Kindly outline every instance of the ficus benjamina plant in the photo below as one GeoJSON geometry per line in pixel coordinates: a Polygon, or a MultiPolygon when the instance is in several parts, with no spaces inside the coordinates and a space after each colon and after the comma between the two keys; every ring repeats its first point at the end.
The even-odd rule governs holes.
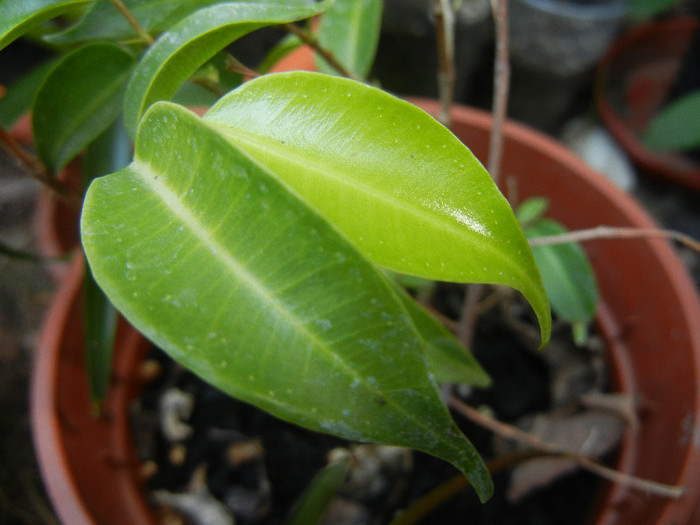
{"type": "MultiPolygon", "coordinates": [[[[112,304],[131,324],[180,363],[223,391],[303,427],[354,440],[398,445],[421,450],[451,462],[468,477],[482,501],[492,494],[491,478],[480,456],[452,420],[439,394],[441,381],[487,386],[490,378],[457,339],[398,285],[394,274],[461,283],[491,283],[513,287],[529,301],[539,322],[543,346],[548,341],[551,324],[548,297],[526,237],[510,206],[479,161],[448,129],[417,107],[368,84],[322,72],[274,73],[243,82],[242,66],[226,49],[232,42],[259,28],[295,23],[323,14],[314,37],[360,79],[368,75],[378,36],[381,2],[377,0],[160,1],[156,0],[0,0],[0,49],[20,37],[41,39],[57,56],[21,80],[0,103],[1,124],[8,127],[21,112],[31,109],[36,152],[50,179],[82,151],[88,183],[82,202],[81,241],[89,264],[87,298],[90,376],[96,400],[108,388],[112,304]],[[201,117],[177,102],[191,102],[192,93],[214,105],[201,117]]],[[[291,36],[273,50],[267,63],[297,45],[291,36]]],[[[537,228],[552,229],[535,215],[537,228]]],[[[318,69],[333,72],[325,61],[318,69]]]]}

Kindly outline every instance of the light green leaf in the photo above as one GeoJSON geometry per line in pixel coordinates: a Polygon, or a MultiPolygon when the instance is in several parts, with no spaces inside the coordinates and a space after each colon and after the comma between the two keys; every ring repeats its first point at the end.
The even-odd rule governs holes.
{"type": "Polygon", "coordinates": [[[551,328],[549,304],[529,247],[509,205],[478,160],[452,133],[417,107],[362,83],[318,73],[293,72],[266,75],[247,83],[222,98],[205,116],[205,120],[283,179],[349,237],[372,261],[396,272],[442,281],[504,284],[523,292],[539,318],[543,343],[548,340],[551,328]]]}
{"type": "Polygon", "coordinates": [[[290,6],[276,3],[230,2],[198,10],[187,17],[160,37],[139,62],[127,91],[125,106],[125,115],[127,128],[131,134],[135,133],[139,118],[152,103],[158,100],[170,100],[183,82],[208,60],[227,45],[249,32],[265,26],[290,22],[314,16],[325,9],[326,2],[301,7],[297,1],[290,6]]]}
{"type": "MultiPolygon", "coordinates": [[[[593,269],[584,251],[578,243],[566,243],[554,245],[536,246],[532,251],[541,274],[543,281],[551,302],[552,310],[561,318],[572,323],[588,323],[593,319],[599,298],[597,285],[593,269]]],[[[532,238],[548,235],[554,235],[566,232],[566,228],[551,219],[542,219],[525,230],[527,237],[532,238]]]]}
{"type": "MultiPolygon", "coordinates": [[[[331,52],[341,65],[361,78],[366,78],[373,64],[378,44],[381,26],[382,10],[382,0],[335,0],[331,7],[323,15],[318,33],[318,38],[320,45],[331,52]]],[[[330,74],[338,74],[338,72],[317,54],[316,63],[320,71],[330,74]]]]}
{"type": "Polygon", "coordinates": [[[69,11],[78,6],[89,3],[94,0],[2,0],[0,4],[0,50],[31,29],[45,21],[69,11]]]}
{"type": "Polygon", "coordinates": [[[534,197],[526,200],[519,205],[516,211],[516,217],[522,228],[524,228],[540,220],[543,216],[549,207],[549,202],[546,198],[540,197],[534,197]]]}
{"type": "Polygon", "coordinates": [[[700,90],[695,90],[674,101],[662,110],[651,122],[644,135],[644,143],[654,150],[670,150],[675,151],[692,149],[700,146],[700,90]]]}
{"type": "Polygon", "coordinates": [[[48,75],[36,96],[33,108],[32,122],[37,154],[52,172],[57,172],[101,133],[116,119],[121,110],[124,90],[135,61],[134,57],[122,47],[108,43],[94,43],[79,48],[65,56],[48,75]]]}
{"type": "Polygon", "coordinates": [[[370,263],[325,220],[264,169],[192,113],[170,103],[158,103],[144,117],[137,138],[135,160],[127,169],[95,180],[87,192],[81,221],[82,241],[95,279],[128,320],[169,354],[223,391],[299,425],[348,438],[417,448],[452,462],[468,477],[483,500],[492,493],[491,479],[480,457],[452,421],[427,370],[420,337],[386,277],[370,263]]]}

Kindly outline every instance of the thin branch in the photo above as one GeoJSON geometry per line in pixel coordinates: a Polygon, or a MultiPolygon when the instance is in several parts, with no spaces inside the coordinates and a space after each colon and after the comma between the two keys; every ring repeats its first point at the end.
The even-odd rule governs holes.
{"type": "Polygon", "coordinates": [[[454,100],[455,68],[454,63],[455,17],[449,0],[433,0],[436,29],[436,33],[439,67],[437,79],[440,103],[440,111],[438,118],[445,126],[450,127],[450,109],[454,100]]]}
{"type": "Polygon", "coordinates": [[[247,77],[252,78],[260,77],[260,73],[246,66],[237,59],[231,54],[227,54],[225,57],[225,62],[226,68],[229,72],[240,74],[247,77]]]}
{"type": "Polygon", "coordinates": [[[496,420],[481,413],[455,397],[451,397],[449,403],[451,407],[473,422],[501,436],[524,444],[534,449],[571,460],[580,467],[605,479],[652,494],[675,499],[680,498],[685,492],[685,488],[656,482],[629,475],[610,468],[587,456],[570,451],[558,445],[542,440],[515,427],[496,420]]]}
{"type": "MultiPolygon", "coordinates": [[[[462,474],[457,474],[423,496],[408,507],[392,521],[390,525],[414,525],[431,512],[448,500],[470,485],[468,479],[462,474]]],[[[532,450],[502,455],[486,462],[489,472],[493,474],[505,469],[521,461],[548,455],[532,450]]]]}
{"type": "Polygon", "coordinates": [[[491,0],[496,36],[496,46],[494,62],[494,75],[493,82],[494,88],[492,109],[493,121],[490,134],[489,153],[487,167],[496,184],[500,182],[500,175],[503,152],[503,127],[507,111],[510,79],[510,65],[508,53],[509,44],[508,39],[508,23],[507,0],[491,0]]]}
{"type": "Polygon", "coordinates": [[[622,227],[599,226],[594,228],[574,231],[564,233],[533,238],[529,240],[530,247],[578,242],[601,239],[624,239],[657,238],[671,239],[699,253],[700,253],[700,242],[685,234],[671,230],[648,228],[622,227]]]}
{"type": "Polygon", "coordinates": [[[4,128],[0,127],[0,143],[19,164],[32,176],[51,189],[62,199],[74,208],[79,209],[82,201],[78,193],[70,187],[48,173],[45,167],[36,157],[32,155],[23,148],[4,128]]]}
{"type": "Polygon", "coordinates": [[[154,43],[154,39],[143,27],[133,15],[124,3],[120,0],[110,0],[113,6],[120,11],[120,12],[136,32],[143,42],[150,46],[154,43]]]}
{"type": "Polygon", "coordinates": [[[354,80],[363,81],[351,71],[347,70],[343,65],[339,63],[335,56],[329,51],[321,46],[316,38],[308,32],[301,29],[294,24],[289,23],[281,25],[285,30],[299,37],[304,43],[310,47],[343,76],[354,80]]]}

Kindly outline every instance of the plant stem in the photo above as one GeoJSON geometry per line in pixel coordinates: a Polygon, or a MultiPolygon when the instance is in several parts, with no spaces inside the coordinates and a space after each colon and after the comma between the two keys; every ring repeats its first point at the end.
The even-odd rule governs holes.
{"type": "Polygon", "coordinates": [[[586,241],[600,239],[624,239],[655,238],[662,238],[674,240],[687,247],[699,253],[700,253],[700,242],[685,234],[671,230],[647,228],[598,226],[594,228],[567,232],[561,234],[538,237],[530,239],[529,243],[531,247],[586,241]]]}
{"type": "Polygon", "coordinates": [[[500,181],[500,175],[503,152],[503,127],[507,111],[510,79],[510,66],[508,52],[508,23],[507,0],[491,0],[492,9],[495,27],[496,41],[496,49],[494,61],[493,96],[492,110],[493,116],[493,122],[490,134],[489,153],[487,167],[494,181],[498,185],[500,181]]]}
{"type": "MultiPolygon", "coordinates": [[[[420,520],[439,506],[469,486],[469,482],[463,474],[457,474],[452,477],[416,501],[389,524],[392,525],[412,525],[420,522],[420,520]]],[[[486,462],[489,472],[493,474],[511,466],[516,463],[524,460],[547,455],[536,451],[524,451],[500,456],[486,462]]]]}
{"type": "Polygon", "coordinates": [[[354,73],[348,70],[341,64],[338,61],[332,53],[320,45],[315,37],[308,32],[301,29],[294,24],[289,23],[281,25],[285,30],[299,37],[305,44],[309,46],[343,76],[354,80],[363,81],[359,78],[354,73]]]}
{"type": "Polygon", "coordinates": [[[137,33],[143,42],[150,46],[154,43],[154,39],[152,37],[143,27],[133,15],[124,3],[120,0],[109,0],[120,12],[137,33]]]}
{"type": "Polygon", "coordinates": [[[76,209],[80,209],[81,203],[81,199],[77,192],[70,187],[48,173],[45,167],[37,158],[26,151],[4,128],[0,127],[0,143],[18,162],[28,173],[55,192],[64,201],[76,209]]]}
{"type": "Polygon", "coordinates": [[[449,0],[433,0],[434,10],[439,67],[437,78],[440,103],[441,108],[438,118],[446,127],[450,127],[450,109],[454,100],[455,69],[454,64],[454,30],[455,23],[454,14],[449,0]]]}
{"type": "Polygon", "coordinates": [[[685,493],[685,488],[663,484],[633,476],[609,468],[585,455],[570,451],[558,445],[540,439],[523,431],[516,427],[496,420],[481,413],[455,397],[450,397],[449,405],[471,421],[501,436],[524,444],[536,450],[571,460],[580,467],[608,480],[649,493],[674,499],[680,498],[685,493]]]}

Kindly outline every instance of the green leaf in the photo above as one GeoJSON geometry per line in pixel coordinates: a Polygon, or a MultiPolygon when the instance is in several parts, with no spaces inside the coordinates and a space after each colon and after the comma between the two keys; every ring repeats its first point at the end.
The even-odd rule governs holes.
{"type": "Polygon", "coordinates": [[[350,470],[350,454],[346,454],[327,465],[315,476],[296,504],[291,516],[287,521],[287,525],[313,525],[318,523],[339,489],[344,483],[350,470]]]}
{"type": "Polygon", "coordinates": [[[371,260],[393,271],[434,280],[504,284],[523,292],[539,318],[543,343],[547,342],[551,329],[549,305],[531,251],[509,205],[478,160],[452,133],[417,107],[362,83],[318,73],[292,72],[265,75],[247,83],[225,96],[205,116],[205,120],[275,173],[347,235],[371,260]]]}
{"type": "Polygon", "coordinates": [[[491,477],[471,444],[457,429],[428,374],[420,337],[386,277],[363,257],[338,231],[264,169],[194,114],[164,101],[154,106],[143,118],[136,144],[135,160],[128,168],[94,181],[87,192],[81,221],[82,241],[95,279],[129,321],[173,357],[223,391],[299,425],[351,439],[393,444],[420,449],[454,463],[470,480],[483,500],[492,493],[491,477]]]}
{"type": "MultiPolygon", "coordinates": [[[[48,41],[59,44],[74,43],[86,40],[102,39],[113,40],[125,40],[134,38],[138,36],[135,30],[109,1],[96,2],[77,24],[61,32],[47,37],[48,41]]],[[[125,5],[134,17],[146,31],[152,34],[157,34],[168,29],[197,10],[216,4],[220,4],[223,0],[124,0],[125,5]]],[[[257,3],[296,5],[308,6],[312,0],[257,0],[257,3]]],[[[243,0],[230,0],[226,3],[243,3],[243,0]]]]}
{"type": "MultiPolygon", "coordinates": [[[[564,244],[537,246],[532,250],[552,305],[552,310],[561,318],[572,323],[588,323],[593,319],[599,298],[597,285],[593,269],[584,251],[578,243],[566,243],[564,244]]],[[[565,227],[550,219],[543,219],[525,230],[527,237],[532,238],[549,235],[557,235],[567,231],[565,227]]]]}
{"type": "Polygon", "coordinates": [[[627,15],[634,21],[639,21],[656,17],[671,9],[675,5],[680,3],[679,0],[629,0],[627,7],[627,15]]]}
{"type": "Polygon", "coordinates": [[[10,129],[20,117],[29,111],[37,91],[47,76],[49,72],[55,65],[55,60],[48,60],[33,69],[10,86],[5,94],[0,100],[0,125],[6,129],[10,129]]]}
{"type": "Polygon", "coordinates": [[[63,57],[50,73],[36,95],[33,108],[32,122],[37,154],[52,172],[57,172],[101,133],[116,119],[121,110],[124,90],[135,60],[131,54],[122,47],[108,43],[94,43],[83,46],[63,57]]]}
{"type": "Polygon", "coordinates": [[[516,210],[516,216],[518,221],[521,225],[524,228],[540,220],[547,210],[549,206],[549,202],[546,198],[540,197],[533,197],[521,203],[516,210]]]}
{"type": "MultiPolygon", "coordinates": [[[[380,34],[382,13],[382,0],[335,0],[331,7],[323,15],[318,33],[318,38],[320,45],[331,52],[341,65],[361,78],[365,78],[368,74],[374,61],[380,34]]],[[[338,74],[338,72],[317,54],[316,63],[320,71],[330,74],[338,74]]]]}
{"type": "MultiPolygon", "coordinates": [[[[98,412],[109,390],[112,377],[112,357],[118,317],[117,312],[102,290],[97,286],[90,271],[86,271],[83,280],[83,293],[85,304],[84,312],[85,356],[91,399],[98,412]]],[[[83,174],[85,182],[89,182],[95,178],[122,168],[128,164],[131,159],[131,145],[122,122],[118,120],[88,146],[83,163],[83,174]]]]}
{"type": "Polygon", "coordinates": [[[402,292],[400,296],[404,301],[404,305],[418,331],[423,338],[426,346],[425,353],[428,366],[437,381],[442,382],[462,383],[484,388],[490,385],[491,379],[474,357],[445,326],[432,316],[420,305],[406,294],[402,292]]]}
{"type": "Polygon", "coordinates": [[[45,21],[69,11],[78,6],[89,3],[94,0],[2,0],[0,4],[0,49],[5,47],[31,29],[45,21]]]}
{"type": "Polygon", "coordinates": [[[128,131],[134,135],[140,116],[156,100],[170,100],[183,82],[208,60],[227,45],[249,32],[265,26],[290,22],[314,16],[324,10],[326,2],[305,6],[293,1],[291,7],[285,4],[273,3],[232,2],[212,6],[196,11],[161,36],[139,62],[127,91],[125,106],[125,115],[128,131]]]}
{"type": "Polygon", "coordinates": [[[695,90],[674,101],[666,107],[652,120],[643,137],[644,143],[652,149],[657,150],[686,150],[700,147],[700,90],[695,90]]]}

